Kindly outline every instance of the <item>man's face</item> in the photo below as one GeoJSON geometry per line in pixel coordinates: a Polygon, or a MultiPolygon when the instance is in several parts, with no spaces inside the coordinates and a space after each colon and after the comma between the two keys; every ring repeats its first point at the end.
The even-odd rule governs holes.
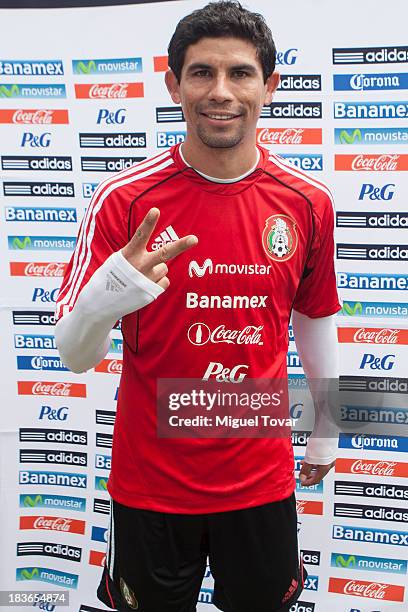
{"type": "Polygon", "coordinates": [[[187,127],[188,137],[199,141],[212,148],[232,148],[245,141],[254,141],[257,122],[263,105],[271,102],[273,93],[279,82],[279,74],[273,73],[264,84],[262,67],[256,55],[256,49],[251,42],[237,38],[204,38],[187,48],[180,83],[178,83],[174,74],[170,70],[166,75],[166,84],[174,102],[182,105],[187,127]]]}

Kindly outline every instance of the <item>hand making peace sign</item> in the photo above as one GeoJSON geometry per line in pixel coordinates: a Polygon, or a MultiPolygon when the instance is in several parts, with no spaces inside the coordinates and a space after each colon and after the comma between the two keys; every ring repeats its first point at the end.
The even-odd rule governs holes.
{"type": "Polygon", "coordinates": [[[131,239],[128,243],[122,250],[123,256],[138,270],[148,278],[164,289],[168,288],[170,282],[166,275],[169,270],[165,262],[176,257],[198,243],[198,238],[193,235],[186,236],[175,241],[169,244],[164,244],[159,250],[150,253],[146,249],[147,244],[155,228],[160,215],[159,209],[155,208],[151,208],[148,212],[131,239]]]}

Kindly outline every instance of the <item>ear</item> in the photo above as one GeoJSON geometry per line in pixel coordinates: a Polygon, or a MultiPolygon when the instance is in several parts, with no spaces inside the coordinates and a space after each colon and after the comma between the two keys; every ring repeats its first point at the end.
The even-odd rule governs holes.
{"type": "Polygon", "coordinates": [[[268,105],[272,102],[273,96],[279,84],[280,78],[280,74],[275,71],[268,78],[265,84],[265,100],[263,104],[268,105]]]}
{"type": "Polygon", "coordinates": [[[174,103],[179,104],[181,103],[180,90],[179,84],[177,79],[175,75],[170,68],[165,74],[165,83],[168,91],[174,103]]]}

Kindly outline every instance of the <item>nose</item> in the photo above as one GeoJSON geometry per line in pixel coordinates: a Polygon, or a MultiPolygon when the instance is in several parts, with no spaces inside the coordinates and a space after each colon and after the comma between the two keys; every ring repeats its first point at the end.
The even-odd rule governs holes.
{"type": "Polygon", "coordinates": [[[222,103],[226,101],[230,101],[234,98],[230,90],[227,76],[224,74],[218,74],[212,79],[211,86],[210,90],[208,95],[210,100],[216,101],[218,103],[222,103]]]}

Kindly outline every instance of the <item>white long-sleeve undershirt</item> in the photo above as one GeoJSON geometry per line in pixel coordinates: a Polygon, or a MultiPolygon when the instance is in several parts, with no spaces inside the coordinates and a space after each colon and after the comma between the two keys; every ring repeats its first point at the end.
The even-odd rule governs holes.
{"type": "Polygon", "coordinates": [[[112,254],[96,271],[82,290],[73,309],[58,321],[55,328],[55,336],[56,344],[63,362],[69,369],[76,373],[82,373],[97,365],[104,357],[110,348],[110,331],[118,320],[127,314],[135,311],[150,303],[164,291],[158,284],[150,280],[125,259],[121,251],[112,254]]]}
{"type": "Polygon", "coordinates": [[[315,424],[307,445],[305,455],[305,461],[311,464],[327,465],[335,460],[337,449],[339,428],[335,422],[329,402],[330,394],[330,386],[339,377],[339,357],[337,331],[335,320],[335,315],[319,318],[312,318],[293,310],[292,315],[292,323],[297,349],[304,371],[307,376],[315,410],[315,424]]]}

